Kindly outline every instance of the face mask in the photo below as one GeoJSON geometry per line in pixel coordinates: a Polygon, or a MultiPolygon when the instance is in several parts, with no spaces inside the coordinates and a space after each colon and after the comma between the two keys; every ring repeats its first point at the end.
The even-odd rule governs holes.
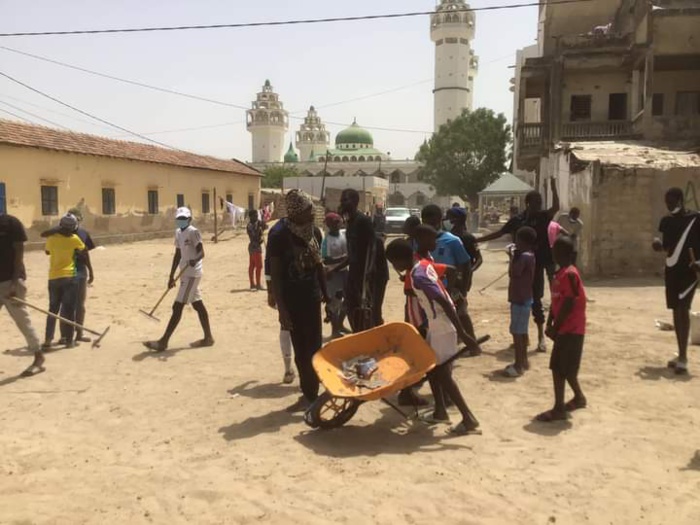
{"type": "Polygon", "coordinates": [[[189,219],[176,219],[176,223],[179,228],[183,230],[187,228],[189,225],[189,219]]]}
{"type": "Polygon", "coordinates": [[[677,206],[676,208],[671,211],[671,215],[672,214],[674,215],[679,213],[682,209],[682,207],[681,206],[677,206]]]}
{"type": "Polygon", "coordinates": [[[451,231],[452,228],[452,224],[450,220],[443,220],[442,223],[442,229],[445,231],[451,231]]]}

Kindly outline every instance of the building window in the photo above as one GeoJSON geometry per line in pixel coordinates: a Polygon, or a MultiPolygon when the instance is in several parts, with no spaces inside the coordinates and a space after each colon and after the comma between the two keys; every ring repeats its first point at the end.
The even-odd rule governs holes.
{"type": "Polygon", "coordinates": [[[185,203],[184,194],[177,194],[176,197],[176,207],[184,207],[185,205],[185,203]]]}
{"type": "Polygon", "coordinates": [[[577,121],[585,121],[591,119],[591,109],[592,95],[571,95],[570,112],[570,121],[574,122],[577,121]]]}
{"type": "Polygon", "coordinates": [[[664,112],[664,93],[654,93],[652,99],[652,116],[662,116],[664,112]]]}
{"type": "Polygon", "coordinates": [[[426,203],[426,197],[423,195],[417,195],[416,198],[416,205],[421,207],[425,205],[426,203]]]}
{"type": "Polygon", "coordinates": [[[678,92],[676,96],[676,115],[700,115],[700,92],[678,92]]]}
{"type": "Polygon", "coordinates": [[[116,211],[115,208],[115,188],[102,188],[102,215],[114,215],[116,211]]]}
{"type": "Polygon", "coordinates": [[[613,93],[609,95],[609,105],[608,120],[627,120],[627,93],[613,93]]]}
{"type": "Polygon", "coordinates": [[[255,198],[254,194],[250,193],[248,195],[248,208],[249,210],[253,210],[256,209],[255,202],[255,198]]]}
{"type": "Polygon", "coordinates": [[[206,214],[210,213],[210,194],[207,192],[203,192],[202,195],[202,201],[201,213],[206,214]]]}
{"type": "Polygon", "coordinates": [[[159,213],[158,196],[158,190],[148,190],[148,213],[152,215],[156,215],[159,213]]]}
{"type": "Polygon", "coordinates": [[[57,186],[41,186],[42,215],[47,216],[58,215],[58,190],[57,186]]]}
{"type": "Polygon", "coordinates": [[[6,197],[6,187],[5,183],[0,183],[0,214],[6,214],[7,212],[6,197]]]}

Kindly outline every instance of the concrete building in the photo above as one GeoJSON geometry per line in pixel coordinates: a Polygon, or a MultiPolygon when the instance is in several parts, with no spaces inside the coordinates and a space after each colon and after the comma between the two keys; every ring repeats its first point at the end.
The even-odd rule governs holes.
{"type": "Polygon", "coordinates": [[[584,245],[591,251],[582,257],[583,268],[590,273],[608,274],[657,271],[662,266],[659,258],[646,253],[663,211],[662,198],[664,189],[672,185],[687,187],[689,192],[700,183],[698,157],[693,154],[700,142],[700,24],[700,0],[658,0],[652,4],[644,0],[595,0],[581,4],[541,5],[537,56],[526,59],[519,72],[519,107],[515,161],[517,168],[536,172],[536,184],[546,196],[548,178],[558,179],[563,210],[575,205],[587,211],[584,245]],[[634,223],[632,233],[618,226],[640,213],[641,208],[653,210],[653,217],[634,223]],[[539,101],[540,115],[536,122],[527,121],[524,110],[532,99],[539,101]],[[644,172],[640,159],[651,169],[644,172]],[[599,222],[599,217],[607,217],[608,223],[599,222]]]}
{"type": "Polygon", "coordinates": [[[181,206],[190,206],[198,225],[211,225],[215,208],[214,193],[243,207],[257,207],[259,202],[261,173],[238,161],[220,159],[138,143],[115,140],[92,135],[64,131],[0,119],[0,196],[0,211],[19,217],[33,238],[51,225],[70,208],[76,206],[82,209],[86,226],[94,235],[113,234],[172,233],[175,208],[181,206]]]}
{"type": "MultiPolygon", "coordinates": [[[[515,71],[515,76],[511,80],[511,86],[510,90],[514,93],[513,116],[513,129],[518,131],[521,123],[526,124],[532,123],[536,124],[541,122],[541,100],[534,98],[521,98],[520,93],[521,79],[522,69],[527,59],[538,56],[538,45],[534,45],[521,49],[516,52],[515,71]],[[521,103],[523,107],[521,112],[521,103]]],[[[513,162],[512,173],[532,187],[535,183],[535,170],[519,169],[517,163],[513,162]]],[[[516,132],[513,137],[513,150],[518,152],[520,136],[516,132]]],[[[530,129],[524,126],[523,129],[530,129]]]]}
{"type": "Polygon", "coordinates": [[[471,45],[475,35],[475,12],[465,11],[470,6],[463,0],[441,0],[435,14],[431,16],[431,39],[435,45],[434,127],[434,131],[438,131],[441,125],[461,115],[463,109],[472,109],[474,78],[478,69],[478,59],[475,55],[471,45]]]}
{"type": "Polygon", "coordinates": [[[279,98],[279,94],[275,93],[269,80],[266,80],[261,91],[256,95],[256,101],[252,102],[252,109],[247,111],[247,129],[252,135],[252,159],[254,163],[282,162],[284,150],[285,136],[289,126],[289,119],[288,114],[279,98]]]}

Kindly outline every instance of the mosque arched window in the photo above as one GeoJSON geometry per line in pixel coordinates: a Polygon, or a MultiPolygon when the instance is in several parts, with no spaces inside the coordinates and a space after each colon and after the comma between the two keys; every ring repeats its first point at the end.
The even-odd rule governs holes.
{"type": "Polygon", "coordinates": [[[364,156],[360,156],[358,159],[359,162],[365,162],[365,158],[364,156]]]}
{"type": "Polygon", "coordinates": [[[343,156],[342,159],[343,162],[348,162],[348,160],[349,160],[347,156],[343,156]]]}
{"type": "Polygon", "coordinates": [[[333,160],[336,162],[340,162],[341,160],[342,159],[338,156],[335,156],[333,160]]]}
{"type": "Polygon", "coordinates": [[[352,162],[357,162],[357,158],[356,156],[352,156],[351,159],[352,162]]]}

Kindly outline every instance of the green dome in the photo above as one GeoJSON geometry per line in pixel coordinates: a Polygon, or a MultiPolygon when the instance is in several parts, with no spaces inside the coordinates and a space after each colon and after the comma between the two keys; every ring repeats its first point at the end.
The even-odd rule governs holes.
{"type": "Polygon", "coordinates": [[[284,156],[284,162],[287,163],[297,163],[299,160],[298,154],[294,151],[292,143],[290,142],[289,148],[287,152],[284,156]]]}
{"type": "Polygon", "coordinates": [[[336,135],[335,142],[336,146],[343,144],[361,144],[371,146],[374,144],[372,134],[365,129],[360,127],[354,120],[352,125],[336,135]]]}

